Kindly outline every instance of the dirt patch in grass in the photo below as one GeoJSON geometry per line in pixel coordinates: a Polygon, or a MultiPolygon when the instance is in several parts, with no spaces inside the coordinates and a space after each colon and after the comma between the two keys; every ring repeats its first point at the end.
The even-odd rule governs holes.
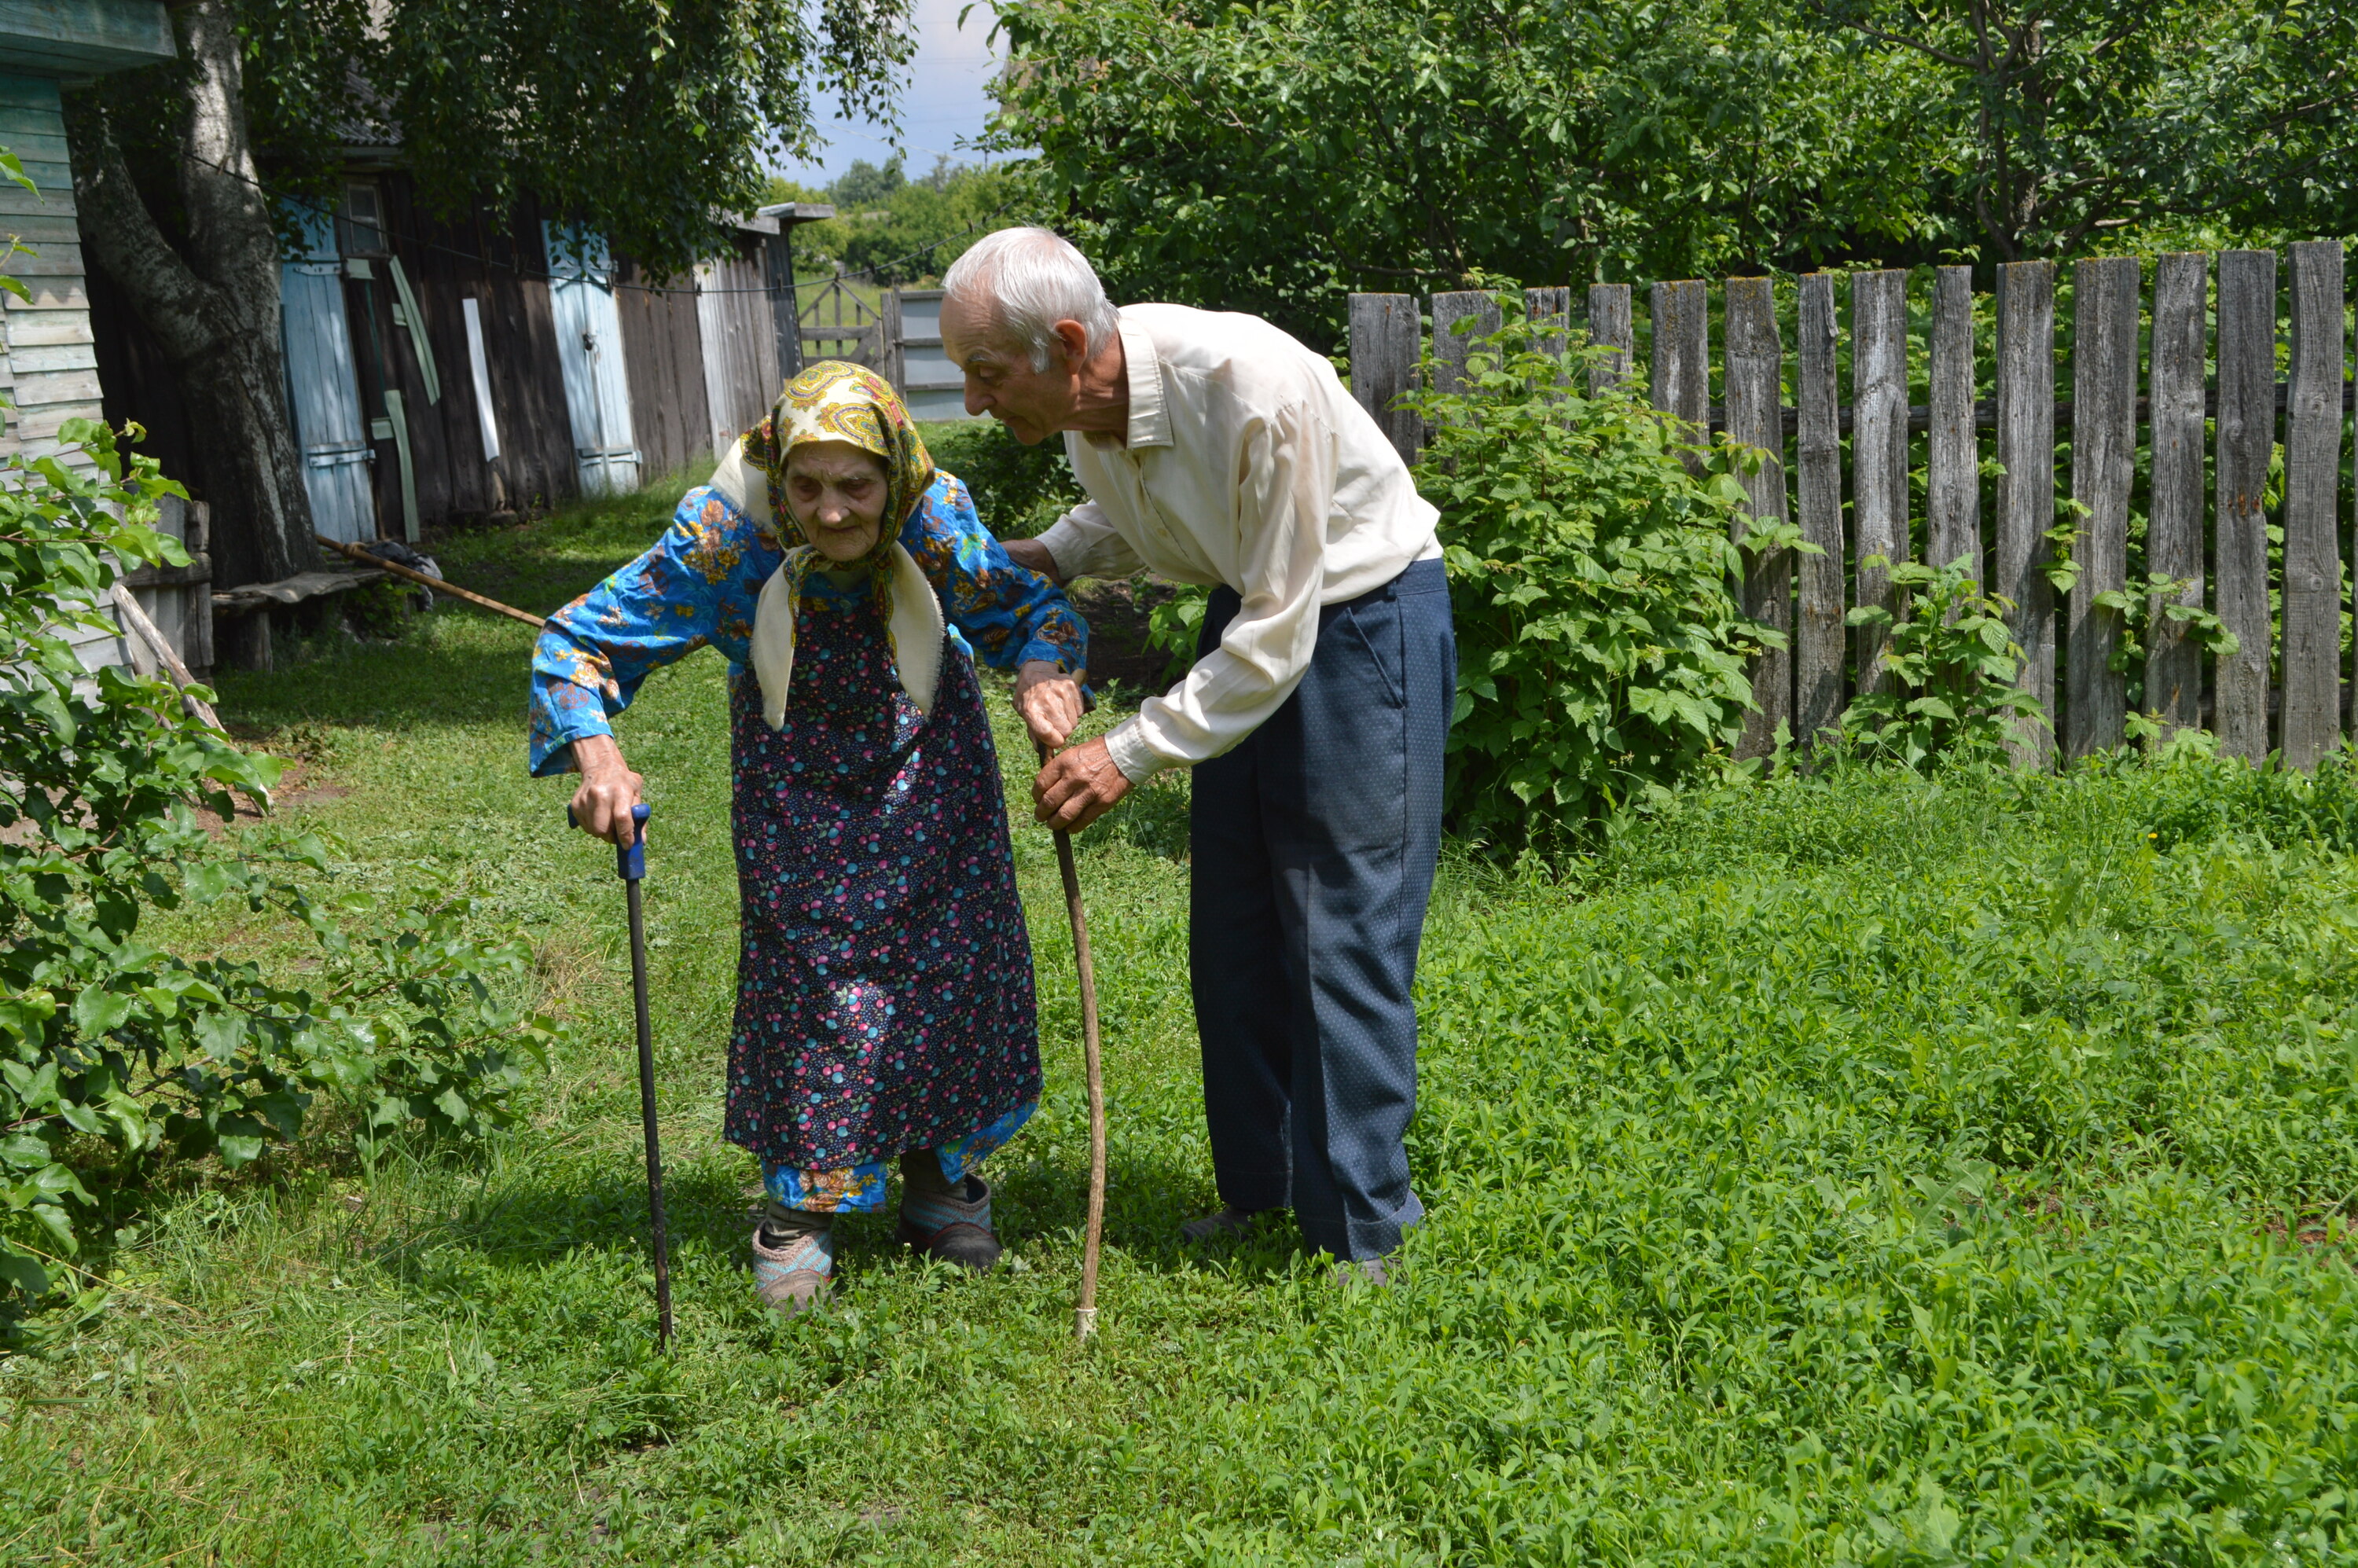
{"type": "Polygon", "coordinates": [[[1168,685],[1169,655],[1146,644],[1149,608],[1172,590],[1160,585],[1148,584],[1142,601],[1130,582],[1082,579],[1067,589],[1071,599],[1087,623],[1089,634],[1088,683],[1100,690],[1117,682],[1135,692],[1153,693],[1168,685]]]}

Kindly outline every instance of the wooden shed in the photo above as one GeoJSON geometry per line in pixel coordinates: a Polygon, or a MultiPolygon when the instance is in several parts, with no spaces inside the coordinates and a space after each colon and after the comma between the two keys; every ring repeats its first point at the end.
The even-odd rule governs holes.
{"type": "MultiPolygon", "coordinates": [[[[105,416],[89,279],[85,276],[59,94],[61,86],[175,58],[175,38],[162,0],[0,0],[0,143],[17,157],[38,189],[29,194],[11,181],[0,181],[0,242],[13,236],[24,248],[0,267],[24,284],[29,298],[0,294],[0,396],[14,406],[0,412],[0,455],[56,456],[59,433],[66,420],[105,416]]],[[[184,661],[203,666],[211,663],[207,560],[200,515],[174,502],[168,503],[160,524],[190,548],[195,562],[187,568],[142,569],[127,579],[135,600],[184,661]]],[[[153,673],[158,659],[143,639],[120,633],[82,635],[80,653],[92,667],[111,663],[153,673]]],[[[88,462],[78,449],[65,454],[70,464],[88,462]]]]}

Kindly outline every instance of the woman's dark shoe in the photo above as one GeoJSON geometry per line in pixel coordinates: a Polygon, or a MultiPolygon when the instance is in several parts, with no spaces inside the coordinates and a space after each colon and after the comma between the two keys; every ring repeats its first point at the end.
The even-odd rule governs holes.
{"type": "Polygon", "coordinates": [[[902,1204],[899,1235],[903,1241],[925,1256],[980,1272],[995,1266],[1003,1251],[990,1226],[990,1188],[980,1177],[969,1175],[946,1192],[906,1191],[902,1204]]]}

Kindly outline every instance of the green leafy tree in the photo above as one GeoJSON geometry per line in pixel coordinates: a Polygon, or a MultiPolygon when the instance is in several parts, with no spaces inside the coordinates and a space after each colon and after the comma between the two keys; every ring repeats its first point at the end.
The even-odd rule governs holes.
{"type": "Polygon", "coordinates": [[[1950,243],[1999,261],[2073,254],[2108,231],[2147,229],[2167,221],[2220,222],[2249,231],[2342,232],[2353,220],[2352,178],[2358,171],[2357,10],[2336,0],[1822,0],[1821,15],[1874,55],[1922,62],[1920,113],[1941,144],[1926,205],[1942,214],[1950,243]]]}
{"type": "Polygon", "coordinates": [[[1005,146],[1038,148],[1031,175],[1120,293],[1254,311],[1331,341],[1347,290],[1459,287],[1482,272],[1547,280],[1697,276],[1740,260],[1779,262],[1902,247],[1920,224],[1921,169],[1931,149],[1902,109],[1920,96],[1920,59],[1833,47],[1822,28],[1793,26],[1780,7],[1743,0],[1672,6],[1642,0],[1554,0],[1531,6],[1438,0],[1293,0],[1267,5],[1144,5],[1136,0],[1002,0],[998,12],[1011,49],[997,132],[1005,146]]]}
{"type": "MultiPolygon", "coordinates": [[[[1591,397],[1564,384],[1565,360],[1550,353],[1513,293],[1499,296],[1504,325],[1472,346],[1465,391],[1410,395],[1431,434],[1415,472],[1419,491],[1438,507],[1459,651],[1459,677],[1449,753],[1446,807],[1455,830],[1501,846],[1559,841],[1619,809],[1657,805],[1679,782],[1724,770],[1753,702],[1745,663],[1777,636],[1746,619],[1728,587],[1744,570],[1744,552],[1730,538],[1746,497],[1740,480],[1746,451],[1724,444],[1705,453],[1681,444],[1634,388],[1616,384],[1591,397]]],[[[1752,525],[1745,542],[1753,550],[1805,547],[1790,525],[1752,525]]]]}
{"type": "Polygon", "coordinates": [[[2145,236],[2176,243],[2201,222],[2237,234],[2341,233],[2358,222],[2352,114],[2358,9],[2338,0],[1823,0],[1800,7],[1753,0],[1346,0],[1238,5],[1121,0],[998,0],[1011,54],[995,134],[1006,149],[1037,148],[1027,172],[1064,228],[1099,262],[1117,295],[1256,311],[1322,342],[1339,340],[1346,292],[1467,287],[1487,273],[1552,282],[1713,276],[1722,270],[2056,256],[2145,236]]]}
{"type": "Polygon", "coordinates": [[[715,240],[714,213],[757,204],[765,159],[801,156],[812,146],[812,92],[829,88],[855,113],[891,114],[895,70],[912,49],[904,0],[189,0],[171,8],[180,59],[106,79],[70,98],[68,123],[85,242],[162,347],[188,398],[204,492],[213,503],[228,576],[279,578],[315,560],[308,508],[285,401],[279,327],[277,198],[331,195],[343,145],[356,125],[395,136],[427,204],[453,212],[481,201],[495,212],[529,189],[550,210],[585,222],[659,273],[686,266],[715,240]]]}
{"type": "Polygon", "coordinates": [[[768,200],[823,200],[837,208],[837,218],[799,227],[795,238],[798,256],[841,269],[880,287],[916,285],[938,278],[975,239],[995,227],[1036,221],[1045,213],[1034,191],[1007,165],[983,168],[939,158],[932,172],[916,180],[905,178],[898,155],[882,168],[859,159],[824,190],[811,193],[780,179],[773,182],[768,200]]]}

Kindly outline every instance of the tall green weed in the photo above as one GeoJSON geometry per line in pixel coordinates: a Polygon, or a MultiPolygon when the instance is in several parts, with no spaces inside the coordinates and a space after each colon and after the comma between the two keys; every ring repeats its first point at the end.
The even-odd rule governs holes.
{"type": "Polygon", "coordinates": [[[1725,769],[1752,701],[1746,660],[1781,639],[1745,617],[1729,587],[1744,571],[1746,551],[1799,547],[1796,529],[1750,524],[1742,548],[1733,542],[1743,503],[1744,449],[1688,447],[1627,383],[1585,393],[1580,356],[1548,352],[1560,330],[1525,319],[1520,295],[1501,294],[1502,327],[1472,341],[1461,391],[1412,393],[1401,401],[1425,419],[1429,441],[1414,471],[1419,491],[1438,507],[1460,656],[1446,790],[1450,820],[1456,832],[1503,846],[1561,843],[1620,810],[1657,806],[1680,784],[1725,769]]]}

